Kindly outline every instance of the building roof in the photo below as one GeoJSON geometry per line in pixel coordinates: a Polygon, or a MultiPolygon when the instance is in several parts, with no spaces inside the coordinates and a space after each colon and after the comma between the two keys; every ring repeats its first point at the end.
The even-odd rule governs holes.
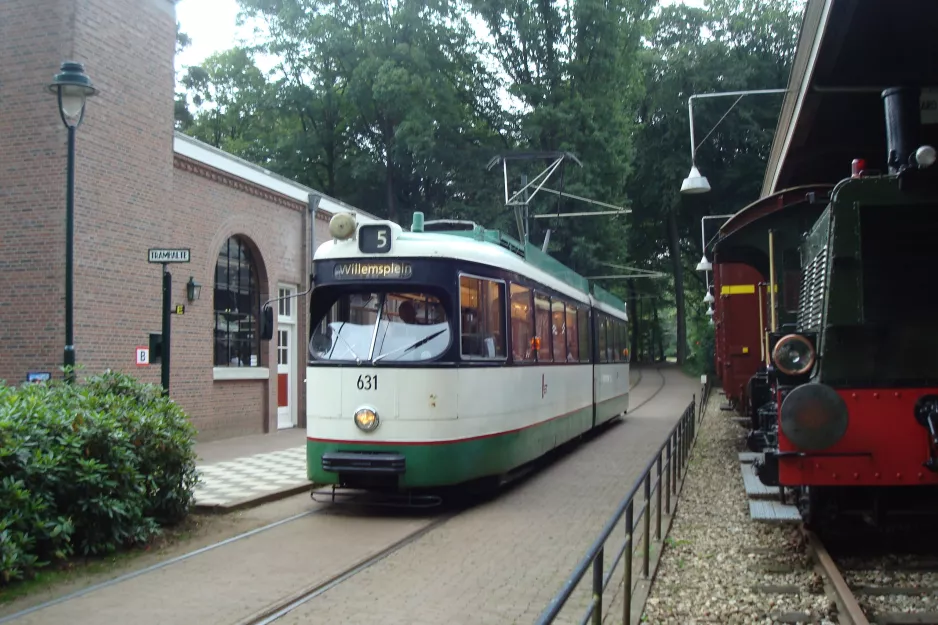
{"type": "MultiPolygon", "coordinates": [[[[856,158],[865,159],[869,169],[885,171],[887,153],[882,92],[891,87],[912,84],[927,88],[938,84],[938,67],[933,49],[934,34],[938,29],[938,4],[931,0],[807,0],[800,36],[761,192],[763,197],[787,188],[819,183],[834,183],[851,175],[851,161],[856,158]]],[[[923,118],[922,140],[927,143],[938,135],[938,127],[923,118]]]]}
{"type": "Polygon", "coordinates": [[[303,185],[180,132],[176,130],[174,140],[174,153],[191,159],[302,203],[307,204],[310,194],[320,196],[320,209],[331,214],[342,211],[356,214],[360,221],[380,220],[377,216],[352,206],[310,187],[303,185]]]}

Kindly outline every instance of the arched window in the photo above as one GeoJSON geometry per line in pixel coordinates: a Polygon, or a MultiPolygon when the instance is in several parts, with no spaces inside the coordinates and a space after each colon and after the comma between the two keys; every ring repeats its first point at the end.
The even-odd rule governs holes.
{"type": "Polygon", "coordinates": [[[215,333],[214,366],[261,366],[258,316],[260,305],[260,292],[257,268],[250,249],[243,238],[234,235],[226,241],[220,250],[216,266],[214,286],[215,333]]]}

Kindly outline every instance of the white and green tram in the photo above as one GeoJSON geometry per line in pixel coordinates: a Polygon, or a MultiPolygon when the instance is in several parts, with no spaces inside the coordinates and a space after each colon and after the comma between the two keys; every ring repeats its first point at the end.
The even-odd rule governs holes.
{"type": "Polygon", "coordinates": [[[349,488],[399,492],[457,485],[485,478],[498,479],[624,412],[629,406],[629,357],[626,307],[623,302],[531,245],[524,245],[502,233],[465,222],[425,222],[417,212],[410,232],[389,221],[355,223],[353,214],[336,214],[329,226],[334,239],[319,246],[314,255],[314,288],[311,293],[307,377],[307,472],[311,482],[349,488]]]}

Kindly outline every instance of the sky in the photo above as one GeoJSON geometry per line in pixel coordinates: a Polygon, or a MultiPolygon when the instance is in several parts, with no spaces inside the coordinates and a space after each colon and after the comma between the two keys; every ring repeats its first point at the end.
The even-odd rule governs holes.
{"type": "MultiPolygon", "coordinates": [[[[239,43],[241,39],[250,39],[253,32],[253,25],[237,26],[236,22],[239,6],[237,0],[179,0],[176,5],[176,17],[182,31],[190,37],[192,44],[176,57],[176,68],[179,72],[186,66],[197,65],[213,53],[229,49],[239,43]]],[[[704,0],[663,0],[662,4],[670,4],[680,2],[694,6],[702,6],[704,0]]],[[[260,69],[268,71],[274,64],[271,59],[257,58],[256,62],[260,69]]]]}

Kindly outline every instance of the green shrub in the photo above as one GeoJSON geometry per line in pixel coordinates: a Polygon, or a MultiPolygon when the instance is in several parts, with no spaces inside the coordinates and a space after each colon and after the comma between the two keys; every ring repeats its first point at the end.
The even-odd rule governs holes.
{"type": "Polygon", "coordinates": [[[35,569],[67,556],[110,553],[121,548],[146,542],[159,532],[159,526],[181,521],[188,513],[197,479],[193,446],[195,431],[184,412],[155,385],[144,384],[124,374],[108,372],[71,386],[58,381],[12,387],[0,384],[0,585],[32,574],[35,569]]]}

